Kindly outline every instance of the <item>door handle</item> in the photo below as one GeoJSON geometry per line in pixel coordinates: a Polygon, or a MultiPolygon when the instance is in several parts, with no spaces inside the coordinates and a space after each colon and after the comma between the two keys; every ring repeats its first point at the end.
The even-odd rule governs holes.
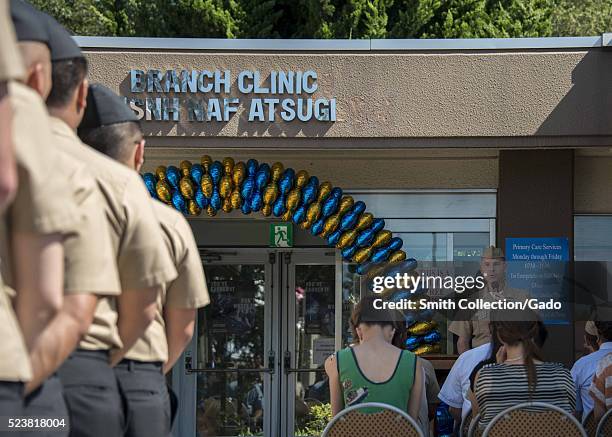
{"type": "Polygon", "coordinates": [[[291,366],[291,352],[287,350],[284,354],[284,361],[283,366],[285,374],[289,373],[289,370],[291,366]]]}
{"type": "Polygon", "coordinates": [[[274,373],[275,369],[275,352],[272,350],[270,350],[268,356],[268,370],[270,374],[274,373]]]}

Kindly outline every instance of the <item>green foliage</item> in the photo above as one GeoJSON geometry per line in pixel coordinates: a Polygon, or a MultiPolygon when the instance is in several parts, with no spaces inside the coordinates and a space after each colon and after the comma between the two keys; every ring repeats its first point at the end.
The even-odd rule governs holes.
{"type": "Polygon", "coordinates": [[[50,13],[74,33],[82,35],[121,36],[256,38],[457,38],[597,35],[612,30],[612,0],[31,0],[34,5],[50,13]]]}
{"type": "Polygon", "coordinates": [[[303,428],[298,429],[295,434],[297,437],[302,436],[306,437],[313,436],[317,436],[321,435],[325,427],[333,417],[332,415],[331,404],[327,403],[323,404],[310,406],[308,420],[303,428]]]}

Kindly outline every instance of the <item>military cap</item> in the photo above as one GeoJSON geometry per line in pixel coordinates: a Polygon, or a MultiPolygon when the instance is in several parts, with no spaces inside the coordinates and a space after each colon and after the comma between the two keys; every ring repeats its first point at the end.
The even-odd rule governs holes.
{"type": "Polygon", "coordinates": [[[41,12],[48,35],[51,54],[51,61],[59,61],[77,58],[85,58],[81,50],[68,31],[52,17],[41,12]]]}
{"type": "Polygon", "coordinates": [[[12,20],[18,42],[39,42],[49,45],[49,35],[43,14],[28,3],[22,0],[10,0],[10,6],[11,20],[12,20]]]}
{"type": "Polygon", "coordinates": [[[102,84],[90,84],[87,99],[87,105],[83,119],[79,127],[79,130],[93,129],[103,126],[126,122],[140,122],[135,114],[127,105],[124,100],[114,92],[102,84]]]}
{"type": "Polygon", "coordinates": [[[495,246],[489,246],[483,250],[482,258],[505,258],[505,256],[503,252],[500,248],[496,248],[495,246]]]}

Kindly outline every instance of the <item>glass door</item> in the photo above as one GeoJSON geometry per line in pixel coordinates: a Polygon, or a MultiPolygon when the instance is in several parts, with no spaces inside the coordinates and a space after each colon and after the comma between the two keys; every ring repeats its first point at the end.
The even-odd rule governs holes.
{"type": "Polygon", "coordinates": [[[342,312],[336,310],[337,284],[336,253],[329,249],[303,249],[284,254],[283,271],[283,322],[286,328],[281,344],[283,355],[282,365],[281,422],[281,436],[319,436],[331,417],[331,409],[329,405],[329,387],[324,368],[325,359],[336,350],[340,331],[336,329],[342,312]]]}
{"type": "Polygon", "coordinates": [[[203,253],[204,268],[212,303],[198,312],[196,330],[191,344],[184,354],[184,374],[180,383],[181,392],[185,386],[190,393],[181,393],[179,409],[186,413],[178,419],[179,423],[174,435],[205,437],[230,436],[277,435],[272,429],[275,422],[272,416],[277,408],[278,397],[272,394],[278,391],[276,375],[278,328],[274,326],[278,319],[274,315],[277,298],[275,294],[276,254],[265,250],[234,251],[222,250],[211,250],[203,253]]]}

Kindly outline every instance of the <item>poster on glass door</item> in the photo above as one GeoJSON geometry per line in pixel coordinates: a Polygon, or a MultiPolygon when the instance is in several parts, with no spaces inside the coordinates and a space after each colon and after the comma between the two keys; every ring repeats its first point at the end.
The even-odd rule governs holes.
{"type": "Polygon", "coordinates": [[[312,280],[303,283],[305,299],[305,334],[310,335],[315,334],[325,336],[334,336],[334,310],[335,306],[334,297],[334,281],[312,280]]]}

